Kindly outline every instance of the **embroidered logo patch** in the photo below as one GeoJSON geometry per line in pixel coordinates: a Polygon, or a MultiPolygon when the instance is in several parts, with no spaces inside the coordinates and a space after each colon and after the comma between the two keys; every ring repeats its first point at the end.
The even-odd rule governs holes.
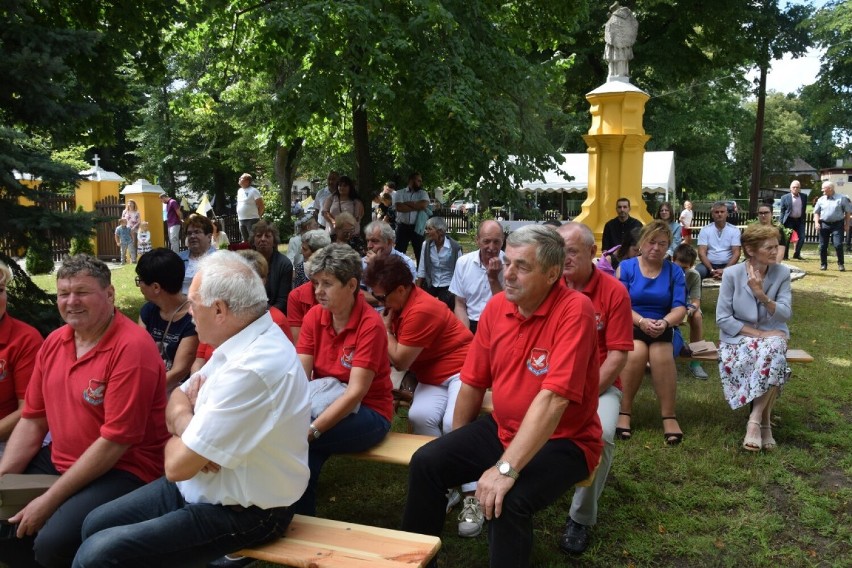
{"type": "Polygon", "coordinates": [[[534,375],[539,376],[549,371],[549,353],[546,349],[533,348],[527,361],[527,367],[534,375]]]}
{"type": "Polygon", "coordinates": [[[597,331],[602,331],[604,328],[604,321],[601,313],[596,312],[595,315],[595,319],[596,327],[597,331]]]}
{"type": "Polygon", "coordinates": [[[354,346],[344,346],[342,350],[342,354],[340,360],[341,365],[348,369],[352,369],[352,361],[354,356],[355,348],[354,346]]]}
{"type": "Polygon", "coordinates": [[[95,379],[90,379],[88,386],[83,392],[83,399],[87,402],[93,405],[98,406],[103,404],[106,386],[106,381],[95,379]]]}
{"type": "Polygon", "coordinates": [[[0,382],[2,382],[7,376],[7,363],[4,359],[0,359],[0,382]]]}

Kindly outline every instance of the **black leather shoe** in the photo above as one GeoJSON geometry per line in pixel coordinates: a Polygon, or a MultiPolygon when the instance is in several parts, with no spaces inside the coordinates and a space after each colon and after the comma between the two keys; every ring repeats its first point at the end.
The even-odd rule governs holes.
{"type": "Polygon", "coordinates": [[[803,260],[804,259],[800,256],[802,255],[795,255],[794,253],[793,259],[799,260],[803,260]]]}
{"type": "Polygon", "coordinates": [[[569,518],[559,543],[560,550],[567,554],[582,554],[586,549],[588,545],[588,535],[589,527],[585,525],[576,522],[569,518]]]}

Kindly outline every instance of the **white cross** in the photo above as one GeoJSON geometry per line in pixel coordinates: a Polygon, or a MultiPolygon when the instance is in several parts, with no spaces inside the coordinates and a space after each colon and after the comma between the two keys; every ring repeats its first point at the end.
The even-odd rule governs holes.
{"type": "Polygon", "coordinates": [[[95,154],[93,159],[95,168],[97,169],[99,164],[99,156],[96,154],[95,154]]]}

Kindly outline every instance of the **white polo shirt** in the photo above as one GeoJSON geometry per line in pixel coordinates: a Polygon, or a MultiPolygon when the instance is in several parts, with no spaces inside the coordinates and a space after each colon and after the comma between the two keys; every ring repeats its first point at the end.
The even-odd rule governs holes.
{"type": "MultiPolygon", "coordinates": [[[[480,258],[480,253],[478,249],[460,257],[457,263],[449,289],[450,292],[465,301],[469,320],[478,322],[481,314],[492,295],[487,275],[487,267],[482,264],[480,258]]],[[[502,264],[505,256],[502,250],[499,254],[499,258],[502,264]]],[[[499,276],[499,283],[503,286],[503,272],[499,276]]]]}
{"type": "Polygon", "coordinates": [[[700,231],[698,237],[698,246],[707,246],[707,257],[710,263],[715,265],[728,263],[732,257],[731,247],[736,246],[741,246],[740,231],[741,230],[727,222],[721,231],[716,226],[714,222],[703,227],[700,231]]]}
{"type": "MultiPolygon", "coordinates": [[[[307,432],[310,424],[310,409],[308,381],[293,346],[267,312],[216,349],[208,362],[195,374],[207,377],[199,393],[193,417],[181,438],[188,448],[221,466],[217,473],[198,473],[191,479],[176,483],[186,502],[268,508],[289,506],[299,499],[307,486],[309,477],[307,432]]],[[[188,380],[181,388],[186,391],[190,385],[188,380]]]]}

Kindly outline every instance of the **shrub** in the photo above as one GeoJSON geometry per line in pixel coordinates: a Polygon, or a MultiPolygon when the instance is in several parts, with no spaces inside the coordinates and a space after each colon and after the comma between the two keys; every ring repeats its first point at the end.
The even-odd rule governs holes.
{"type": "Polygon", "coordinates": [[[50,239],[41,236],[37,236],[30,240],[29,246],[25,258],[25,263],[26,269],[29,274],[48,274],[52,272],[54,265],[50,239]]]}

